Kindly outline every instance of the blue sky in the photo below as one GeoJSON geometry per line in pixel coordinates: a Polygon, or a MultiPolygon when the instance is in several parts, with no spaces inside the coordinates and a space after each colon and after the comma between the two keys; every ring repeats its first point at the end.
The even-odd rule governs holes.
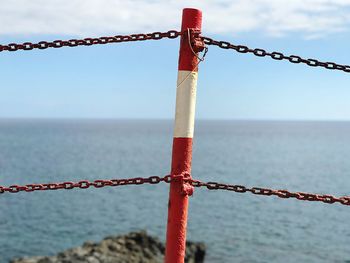
{"type": "MultiPolygon", "coordinates": [[[[344,0],[300,0],[280,1],[275,0],[233,1],[116,1],[68,0],[46,2],[39,0],[28,1],[14,0],[0,6],[0,44],[19,42],[76,38],[131,33],[149,32],[180,28],[181,8],[186,7],[197,7],[203,10],[203,34],[214,38],[252,47],[258,47],[325,61],[333,61],[343,64],[350,64],[349,40],[350,24],[350,1],[344,0]]],[[[0,117],[21,118],[173,118],[174,114],[179,39],[84,47],[0,53],[0,117]]],[[[205,61],[200,65],[197,98],[197,117],[201,119],[277,119],[350,120],[350,74],[272,60],[220,49],[211,45],[205,61]]]]}

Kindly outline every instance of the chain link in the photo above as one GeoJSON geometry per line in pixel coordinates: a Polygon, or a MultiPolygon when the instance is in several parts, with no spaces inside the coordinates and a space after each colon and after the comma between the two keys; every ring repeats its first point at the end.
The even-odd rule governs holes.
{"type": "Polygon", "coordinates": [[[50,48],[73,47],[80,46],[88,46],[100,44],[105,44],[125,42],[139,41],[152,40],[159,40],[163,38],[167,38],[174,39],[180,36],[182,33],[175,30],[171,30],[166,32],[157,32],[142,34],[120,35],[106,37],[90,38],[79,39],[61,40],[57,40],[50,42],[45,41],[41,41],[37,43],[26,42],[21,44],[13,43],[6,45],[0,45],[0,52],[5,51],[9,51],[11,52],[21,50],[45,49],[50,48]]]}
{"type": "Polygon", "coordinates": [[[196,180],[189,180],[188,182],[194,187],[205,187],[210,190],[224,190],[231,191],[239,193],[244,193],[249,192],[256,195],[271,196],[275,196],[286,199],[289,198],[295,198],[299,200],[310,201],[316,201],[330,204],[337,203],[344,205],[350,206],[350,196],[334,197],[336,196],[328,195],[315,194],[303,192],[291,192],[287,190],[277,190],[266,188],[254,187],[250,188],[240,185],[225,184],[216,182],[203,182],[196,180]]]}
{"type": "Polygon", "coordinates": [[[278,52],[267,52],[266,50],[259,48],[252,49],[246,46],[242,45],[235,45],[229,42],[223,41],[218,41],[208,37],[201,36],[201,40],[202,39],[206,45],[214,45],[219,47],[223,49],[232,49],[240,53],[251,53],[259,57],[264,57],[268,56],[275,60],[286,60],[292,63],[298,64],[299,63],[303,63],[309,66],[314,67],[321,67],[332,70],[338,70],[343,71],[350,74],[350,65],[343,65],[332,62],[322,62],[315,59],[304,59],[299,56],[293,55],[287,56],[282,53],[278,52]]]}

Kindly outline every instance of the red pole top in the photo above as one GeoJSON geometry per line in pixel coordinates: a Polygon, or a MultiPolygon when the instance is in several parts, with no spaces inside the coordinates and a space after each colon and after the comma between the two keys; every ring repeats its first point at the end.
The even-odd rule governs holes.
{"type": "Polygon", "coordinates": [[[191,8],[184,8],[182,15],[182,22],[181,31],[183,34],[181,38],[180,52],[179,57],[179,62],[178,69],[180,70],[197,71],[197,67],[198,61],[197,57],[194,55],[188,43],[189,42],[187,32],[188,29],[192,29],[201,31],[202,17],[202,13],[200,10],[191,8]]]}
{"type": "Polygon", "coordinates": [[[187,28],[193,28],[199,30],[201,30],[202,18],[202,13],[200,10],[191,8],[185,8],[184,10],[183,8],[182,18],[182,22],[181,31],[187,30],[187,28]]]}

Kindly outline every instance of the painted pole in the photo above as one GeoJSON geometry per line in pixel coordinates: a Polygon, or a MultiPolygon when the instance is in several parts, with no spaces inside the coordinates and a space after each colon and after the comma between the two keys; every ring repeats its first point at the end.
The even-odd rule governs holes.
{"type": "Polygon", "coordinates": [[[165,263],[184,263],[186,244],[186,235],[188,204],[188,196],[192,195],[193,189],[190,185],[182,180],[185,176],[190,174],[191,170],[192,152],[192,143],[194,128],[194,123],[198,66],[198,59],[197,54],[190,45],[188,29],[201,31],[202,16],[202,12],[196,9],[184,8],[182,14],[181,39],[180,46],[177,83],[176,102],[176,108],[173,143],[171,172],[172,178],[170,186],[166,242],[165,263]]]}

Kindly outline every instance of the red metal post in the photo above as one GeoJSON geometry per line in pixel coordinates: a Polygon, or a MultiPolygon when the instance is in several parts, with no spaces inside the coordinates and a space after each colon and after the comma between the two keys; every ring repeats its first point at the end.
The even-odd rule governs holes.
{"type": "Polygon", "coordinates": [[[183,33],[181,37],[179,58],[176,102],[176,109],[172,157],[171,175],[173,179],[170,186],[167,229],[165,263],[183,263],[185,255],[187,218],[188,208],[188,196],[192,194],[193,188],[181,179],[191,172],[192,150],[192,142],[194,126],[194,118],[195,110],[198,61],[197,55],[195,49],[190,47],[190,43],[188,29],[201,31],[202,15],[201,11],[196,9],[187,8],[183,10],[181,31],[183,33]]]}

